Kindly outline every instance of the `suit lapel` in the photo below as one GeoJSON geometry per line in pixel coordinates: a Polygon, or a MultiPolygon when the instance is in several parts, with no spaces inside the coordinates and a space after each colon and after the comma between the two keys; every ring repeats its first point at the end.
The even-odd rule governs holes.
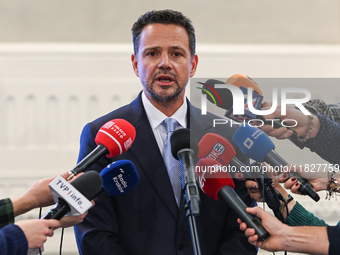
{"type": "Polygon", "coordinates": [[[178,213],[178,208],[173,193],[170,181],[164,162],[156,141],[141,100],[141,96],[140,96],[131,103],[127,112],[125,119],[131,123],[136,128],[136,137],[133,146],[131,146],[130,150],[140,165],[142,170],[150,182],[153,187],[173,216],[173,217],[177,219],[178,213]]]}

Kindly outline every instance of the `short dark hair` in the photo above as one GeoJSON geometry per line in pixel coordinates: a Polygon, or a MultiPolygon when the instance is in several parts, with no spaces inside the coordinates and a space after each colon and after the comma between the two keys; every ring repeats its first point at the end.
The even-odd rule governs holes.
{"type": "Polygon", "coordinates": [[[137,21],[133,24],[132,31],[133,38],[134,52],[137,56],[140,38],[140,35],[145,26],[156,23],[165,24],[171,24],[183,27],[186,31],[188,35],[189,41],[189,47],[192,59],[195,54],[196,42],[195,31],[193,26],[191,20],[184,16],[181,12],[170,10],[161,10],[157,11],[153,10],[146,13],[139,17],[137,21]]]}

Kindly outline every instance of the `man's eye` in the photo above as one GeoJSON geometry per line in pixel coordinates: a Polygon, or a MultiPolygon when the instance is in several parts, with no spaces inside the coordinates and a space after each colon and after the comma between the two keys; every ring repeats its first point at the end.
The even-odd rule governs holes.
{"type": "Polygon", "coordinates": [[[178,57],[182,55],[181,53],[177,52],[175,52],[174,55],[176,57],[178,57]]]}
{"type": "Polygon", "coordinates": [[[156,56],[156,52],[149,52],[145,55],[152,56],[156,56]]]}

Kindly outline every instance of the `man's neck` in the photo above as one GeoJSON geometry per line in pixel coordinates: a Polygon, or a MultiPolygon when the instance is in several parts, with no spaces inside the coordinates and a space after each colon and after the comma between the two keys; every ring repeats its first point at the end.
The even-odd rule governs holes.
{"type": "Polygon", "coordinates": [[[185,98],[184,97],[184,90],[183,93],[179,96],[174,99],[173,100],[164,102],[150,97],[146,92],[145,94],[148,99],[154,106],[168,117],[172,116],[181,106],[184,102],[185,98]]]}

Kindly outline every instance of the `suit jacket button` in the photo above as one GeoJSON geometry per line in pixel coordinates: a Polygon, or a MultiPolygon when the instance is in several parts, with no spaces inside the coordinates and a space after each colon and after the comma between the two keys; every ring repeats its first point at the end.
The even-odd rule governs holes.
{"type": "Polygon", "coordinates": [[[183,251],[185,247],[183,243],[179,243],[181,244],[178,244],[177,248],[179,251],[183,251]]]}

